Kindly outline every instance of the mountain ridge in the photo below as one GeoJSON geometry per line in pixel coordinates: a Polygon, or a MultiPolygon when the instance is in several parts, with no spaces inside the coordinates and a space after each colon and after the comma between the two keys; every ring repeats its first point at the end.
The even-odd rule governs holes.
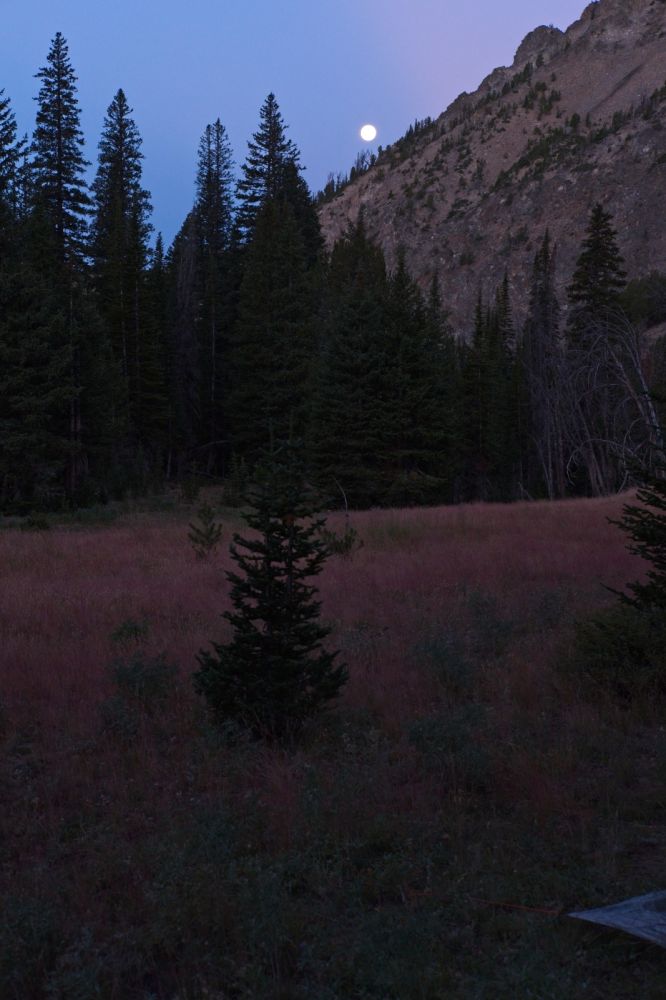
{"type": "Polygon", "coordinates": [[[398,248],[404,246],[408,267],[424,287],[437,275],[454,330],[464,336],[469,330],[480,291],[488,299],[508,271],[517,314],[524,313],[534,252],[547,226],[558,248],[558,290],[563,304],[591,205],[600,200],[613,215],[630,278],[666,267],[666,227],[660,224],[658,208],[666,188],[666,0],[596,0],[565,30],[543,25],[531,30],[518,47],[512,66],[493,69],[474,93],[459,95],[437,119],[381,152],[374,166],[357,177],[319,210],[322,227],[329,247],[363,209],[367,229],[385,251],[390,268],[395,264],[398,248]]]}

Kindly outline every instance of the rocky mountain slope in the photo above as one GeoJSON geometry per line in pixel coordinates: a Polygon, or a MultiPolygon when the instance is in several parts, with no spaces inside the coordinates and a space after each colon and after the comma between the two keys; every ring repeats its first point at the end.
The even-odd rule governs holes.
{"type": "Polygon", "coordinates": [[[402,243],[412,272],[425,286],[436,273],[456,331],[464,334],[469,328],[479,290],[489,297],[509,270],[518,317],[524,312],[533,254],[548,226],[557,244],[559,279],[562,301],[582,239],[590,206],[598,200],[613,214],[630,277],[666,268],[666,0],[597,0],[564,32],[552,27],[538,27],[519,46],[513,65],[494,70],[473,94],[462,93],[442,115],[381,152],[376,164],[321,207],[321,222],[330,245],[364,207],[367,228],[383,247],[391,266],[402,243]]]}

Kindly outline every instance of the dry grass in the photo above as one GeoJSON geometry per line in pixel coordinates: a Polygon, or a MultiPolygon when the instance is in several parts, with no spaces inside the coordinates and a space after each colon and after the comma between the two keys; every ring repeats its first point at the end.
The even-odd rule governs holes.
{"type": "MultiPolygon", "coordinates": [[[[197,561],[186,538],[187,517],[130,517],[110,527],[0,533],[0,698],[4,736],[0,789],[8,805],[0,824],[6,850],[0,885],[7,900],[5,960],[0,979],[6,997],[247,997],[386,998],[606,996],[610,975],[616,997],[663,995],[665,964],[649,950],[640,975],[624,969],[631,945],[606,953],[587,932],[559,923],[545,945],[538,937],[544,919],[465,901],[485,897],[558,910],[653,887],[664,839],[660,813],[658,725],[583,698],[555,669],[573,618],[612,600],[601,584],[619,588],[642,571],[607,518],[619,515],[623,497],[603,500],[366,512],[351,518],[365,545],[352,559],[332,558],[320,580],[323,609],[351,675],[338,711],[293,752],[242,743],[230,748],[212,732],[188,682],[198,648],[225,635],[227,553],[197,561]],[[164,704],[134,703],[118,691],[108,664],[134,649],[145,661],[161,653],[180,670],[164,704]],[[386,972],[395,927],[418,949],[441,918],[431,971],[416,973],[409,955],[386,972]],[[127,620],[146,623],[148,635],[140,645],[111,639],[127,620]],[[568,946],[579,949],[571,974],[559,965],[568,946]],[[61,912],[65,915],[43,927],[35,913],[61,912]],[[575,994],[581,976],[588,976],[587,992],[575,994]]],[[[342,516],[332,515],[329,527],[342,528],[342,516]]]]}

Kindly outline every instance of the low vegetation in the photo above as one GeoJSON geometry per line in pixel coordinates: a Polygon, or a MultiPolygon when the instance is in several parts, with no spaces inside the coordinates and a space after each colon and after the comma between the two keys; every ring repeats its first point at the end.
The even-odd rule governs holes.
{"type": "MultiPolygon", "coordinates": [[[[663,707],[652,693],[622,699],[609,685],[590,689],[570,667],[577,654],[576,623],[618,603],[608,590],[645,577],[643,562],[626,550],[626,537],[608,519],[621,517],[623,498],[379,511],[329,517],[327,530],[341,538],[354,531],[354,544],[328,559],[319,578],[323,618],[350,674],[334,711],[306,726],[297,748],[286,749],[213,724],[192,683],[198,649],[231,636],[222,613],[232,607],[225,572],[233,567],[225,545],[198,559],[187,538],[192,506],[118,515],[111,524],[71,523],[0,532],[1,750],[0,995],[8,1000],[116,998],[369,1000],[662,998],[666,991],[665,953],[625,935],[569,920],[567,912],[662,888],[666,762],[663,707]]],[[[239,519],[206,494],[230,539],[239,519]]]]}

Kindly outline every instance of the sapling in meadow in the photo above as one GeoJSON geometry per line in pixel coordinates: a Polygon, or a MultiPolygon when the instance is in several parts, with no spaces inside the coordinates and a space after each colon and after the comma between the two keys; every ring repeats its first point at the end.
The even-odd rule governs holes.
{"type": "Polygon", "coordinates": [[[189,524],[188,538],[198,559],[203,559],[211,555],[221,540],[223,533],[222,525],[216,521],[215,510],[208,504],[204,504],[199,510],[197,516],[199,521],[189,524]]]}
{"type": "Polygon", "coordinates": [[[201,668],[194,675],[195,689],[205,697],[215,719],[222,723],[233,720],[249,727],[257,736],[278,739],[296,736],[306,720],[317,713],[339,693],[347,678],[346,667],[335,663],[338,653],[325,650],[322,643],[332,630],[320,621],[320,601],[316,600],[317,588],[310,582],[321,570],[330,552],[321,536],[325,518],[316,516],[317,504],[306,478],[298,446],[287,442],[276,448],[254,470],[254,484],[247,497],[249,511],[242,516],[253,533],[244,538],[236,533],[230,551],[239,571],[227,573],[234,611],[223,614],[234,630],[230,642],[223,644],[213,643],[213,652],[203,649],[197,658],[201,668]]]}

